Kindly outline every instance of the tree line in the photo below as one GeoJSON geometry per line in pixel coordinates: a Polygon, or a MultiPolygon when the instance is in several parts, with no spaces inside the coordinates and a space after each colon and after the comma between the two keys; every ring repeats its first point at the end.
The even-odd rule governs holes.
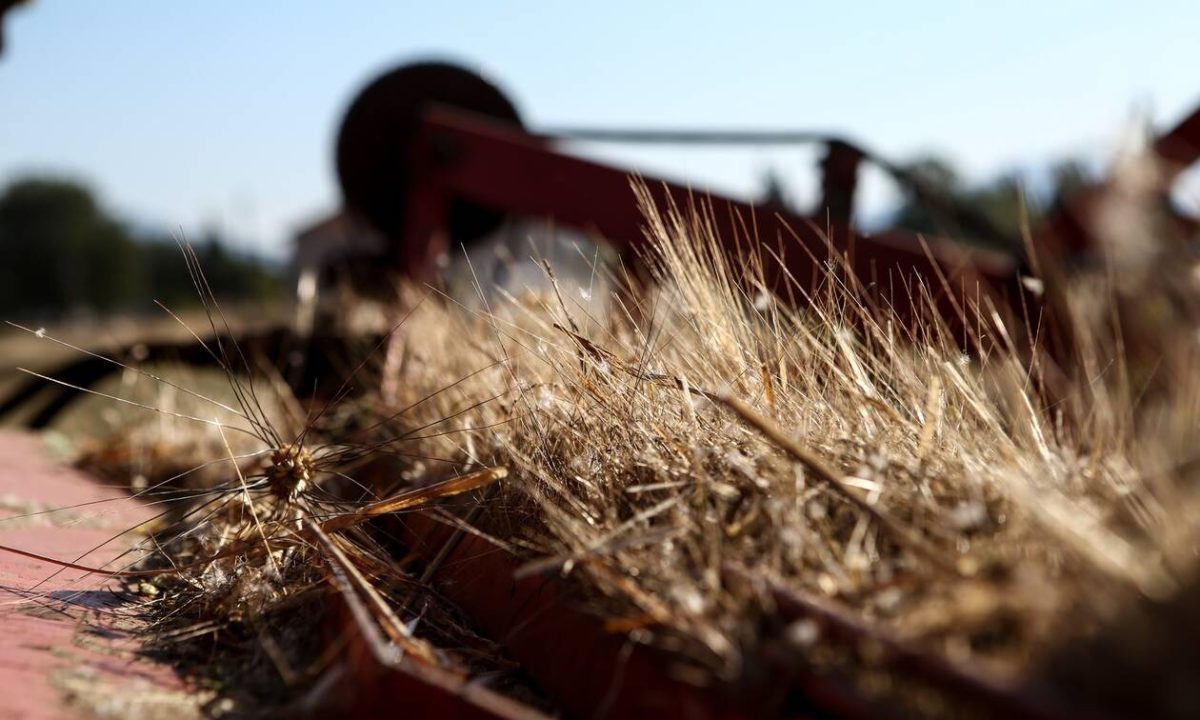
{"type": "MultiPolygon", "coordinates": [[[[72,180],[46,177],[32,177],[15,180],[0,195],[0,317],[55,316],[78,311],[108,312],[145,307],[154,299],[175,307],[199,302],[177,241],[168,234],[138,233],[106,211],[86,185],[72,180]]],[[[279,272],[256,258],[233,252],[217,233],[209,232],[191,241],[215,295],[224,299],[270,298],[279,294],[283,286],[279,272]]]]}

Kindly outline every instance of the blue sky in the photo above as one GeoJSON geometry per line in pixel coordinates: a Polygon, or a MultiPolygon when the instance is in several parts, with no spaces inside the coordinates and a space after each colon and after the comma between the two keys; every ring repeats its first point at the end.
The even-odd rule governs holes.
{"type": "MultiPolygon", "coordinates": [[[[837,130],[897,159],[930,149],[952,158],[972,179],[1068,154],[1103,155],[1140,112],[1161,125],[1174,122],[1200,101],[1200,2],[1160,2],[655,3],[413,2],[155,2],[151,0],[36,0],[8,16],[5,54],[0,60],[0,185],[27,171],[60,172],[83,177],[100,189],[105,203],[129,219],[171,228],[216,224],[258,250],[280,255],[293,228],[338,204],[331,143],[341,114],[356,90],[375,73],[399,62],[432,55],[483,68],[516,100],[530,125],[738,126],[837,130]]],[[[807,197],[816,183],[811,153],[797,150],[705,151],[593,147],[580,151],[718,190],[752,195],[766,167],[775,167],[798,196],[807,197]]],[[[868,209],[879,210],[890,200],[886,186],[873,180],[867,189],[868,209]]]]}

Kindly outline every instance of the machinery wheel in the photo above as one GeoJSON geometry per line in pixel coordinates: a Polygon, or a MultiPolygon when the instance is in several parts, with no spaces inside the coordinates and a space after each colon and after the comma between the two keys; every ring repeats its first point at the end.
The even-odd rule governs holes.
{"type": "MultiPolygon", "coordinates": [[[[520,127],[521,121],[515,106],[497,87],[479,74],[455,65],[439,62],[423,62],[402,66],[387,72],[370,82],[352,102],[342,122],[337,138],[336,157],[337,171],[346,205],[363,217],[392,244],[404,242],[406,197],[413,181],[408,175],[409,158],[416,140],[421,114],[430,104],[440,104],[462,109],[520,127]]],[[[494,231],[503,220],[503,213],[459,200],[450,208],[449,229],[453,244],[469,243],[494,231]]]]}

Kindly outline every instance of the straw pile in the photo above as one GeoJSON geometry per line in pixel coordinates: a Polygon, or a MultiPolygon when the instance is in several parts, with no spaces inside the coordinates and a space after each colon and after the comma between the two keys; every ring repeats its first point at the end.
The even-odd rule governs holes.
{"type": "MultiPolygon", "coordinates": [[[[445,493],[465,491],[508,477],[488,492],[486,501],[521,522],[480,521],[473,529],[523,559],[522,573],[558,574],[620,633],[667,650],[697,683],[731,682],[751,671],[762,649],[782,634],[807,661],[856,672],[867,692],[880,696],[916,694],[873,669],[868,652],[823,651],[823,635],[802,623],[783,623],[761,588],[780,585],[832,602],[896,637],[1003,678],[1036,678],[1097,704],[1113,698],[1156,713],[1190,713],[1195,693],[1175,692],[1195,646],[1194,618],[1177,599],[1194,595],[1195,518],[1200,511],[1192,446],[1200,398],[1195,377],[1197,284],[1191,257],[1151,243],[1152,226],[1124,227],[1120,240],[1139,248],[1064,282],[1049,274],[1041,282],[1062,343],[1048,354],[1043,317],[1026,329],[960,297],[972,338],[957,337],[931,313],[915,332],[897,323],[886,304],[887,292],[910,292],[930,306],[947,288],[896,278],[889,289],[860,287],[834,262],[798,311],[761,287],[754,269],[770,259],[755,255],[735,266],[719,250],[702,210],[647,207],[653,281],[638,287],[620,272],[608,279],[614,291],[603,316],[548,268],[545,288],[462,304],[406,288],[392,313],[403,322],[353,373],[351,384],[366,391],[310,412],[279,410],[243,388],[236,423],[258,438],[257,450],[163,531],[150,563],[179,568],[163,583],[159,642],[235,628],[285,675],[320,650],[285,626],[297,606],[345,588],[389,610],[372,611],[392,642],[437,662],[472,664],[446,655],[405,627],[414,592],[402,562],[366,527],[398,489],[364,485],[357,471],[383,458],[411,486],[437,486],[464,473],[477,479],[445,493]],[[260,618],[285,617],[265,631],[260,618]]],[[[451,612],[423,620],[420,632],[469,644],[451,612]]],[[[231,456],[225,429],[210,436],[215,460],[231,456]]],[[[918,696],[915,708],[939,709],[918,696]]]]}

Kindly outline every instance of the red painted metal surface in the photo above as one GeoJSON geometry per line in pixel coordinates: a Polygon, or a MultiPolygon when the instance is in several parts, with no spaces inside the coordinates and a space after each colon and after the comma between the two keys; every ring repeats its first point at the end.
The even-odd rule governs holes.
{"type": "MultiPolygon", "coordinates": [[[[747,688],[743,694],[691,685],[674,675],[671,658],[648,646],[635,644],[622,633],[608,631],[600,618],[581,611],[557,576],[517,577],[518,560],[481,537],[468,533],[457,540],[433,577],[437,590],[461,609],[477,628],[500,645],[520,664],[537,686],[574,718],[636,718],[710,720],[732,720],[775,715],[782,698],[772,695],[770,686],[747,688]]],[[[404,515],[397,523],[399,539],[427,562],[438,556],[454,536],[454,530],[425,512],[404,515]]]]}
{"type": "Polygon", "coordinates": [[[445,669],[424,665],[406,657],[395,665],[385,665],[375,657],[362,637],[349,613],[344,613],[330,629],[332,642],[345,642],[345,650],[340,654],[337,680],[321,707],[309,712],[325,717],[385,717],[395,714],[398,705],[402,705],[405,716],[417,718],[439,718],[449,720],[548,720],[548,716],[515,700],[495,692],[473,678],[445,669]]]}
{"type": "MultiPolygon", "coordinates": [[[[596,234],[631,259],[648,249],[644,216],[637,205],[630,173],[561,153],[548,142],[493,121],[453,109],[438,107],[429,109],[413,147],[408,177],[416,178],[407,197],[406,230],[393,244],[393,263],[410,274],[425,277],[447,251],[446,215],[452,197],[522,215],[537,217],[596,234]]],[[[1008,256],[943,244],[926,247],[906,232],[865,236],[854,231],[847,222],[849,199],[842,197],[832,215],[817,218],[786,214],[723,198],[701,196],[688,188],[655,178],[641,177],[658,207],[698,213],[724,247],[735,267],[745,264],[757,249],[778,252],[781,263],[762,252],[767,286],[800,303],[803,299],[787,292],[784,280],[790,276],[806,291],[826,276],[823,264],[835,253],[841,255],[867,293],[892,305],[901,319],[920,313],[921,299],[904,286],[918,276],[925,279],[943,316],[954,326],[960,326],[951,297],[988,295],[1001,306],[1017,307],[1020,296],[1016,263],[1008,256]]],[[[827,177],[853,175],[854,160],[843,153],[833,155],[827,177]]]]}
{"type": "MultiPolygon", "coordinates": [[[[879,666],[887,669],[903,682],[905,678],[939,690],[946,698],[955,698],[975,716],[1001,718],[1019,717],[1034,720],[1063,720],[1067,718],[1108,718],[1094,709],[1069,705],[1045,688],[1001,678],[967,662],[955,662],[936,652],[900,639],[884,628],[832,602],[756,574],[744,567],[727,565],[723,570],[729,582],[756,586],[769,595],[782,618],[789,622],[807,621],[815,624],[825,638],[851,647],[869,645],[879,666]]],[[[801,674],[805,687],[813,687],[812,679],[801,674]]]]}
{"type": "MultiPolygon", "coordinates": [[[[911,291],[913,278],[920,278],[933,295],[936,311],[957,333],[968,329],[960,314],[963,298],[986,299],[1018,321],[1037,317],[1040,300],[1020,288],[1021,258],[941,242],[925,248],[913,234],[901,230],[866,236],[853,230],[851,215],[861,152],[849,144],[829,142],[822,177],[822,198],[815,216],[787,214],[711,195],[700,196],[687,187],[654,178],[640,177],[661,210],[672,207],[702,215],[737,267],[757,250],[778,251],[780,262],[761,252],[768,288],[782,289],[788,276],[804,291],[811,290],[824,276],[822,265],[834,252],[842,256],[868,296],[893,307],[902,323],[920,314],[926,301],[911,291]]],[[[495,210],[548,219],[563,225],[595,233],[631,259],[647,249],[643,216],[631,188],[632,173],[565,154],[549,139],[526,133],[521,127],[451,107],[428,105],[415,132],[408,130],[407,190],[395,200],[402,207],[403,231],[392,237],[392,264],[403,272],[427,280],[449,249],[448,227],[455,202],[464,201],[495,210]]],[[[1033,234],[1034,247],[1062,260],[1089,254],[1095,246],[1094,215],[1107,199],[1108,186],[1101,184],[1051,215],[1033,234]]],[[[1200,113],[1200,108],[1153,142],[1152,151],[1162,161],[1161,188],[1163,192],[1184,169],[1200,160],[1200,113]]],[[[1175,217],[1182,230],[1195,229],[1196,219],[1175,217]]],[[[803,294],[781,292],[783,299],[804,302],[803,294]]]]}
{"type": "MultiPolygon", "coordinates": [[[[1098,235],[1096,226],[1099,211],[1111,198],[1111,184],[1106,182],[1088,190],[1058,210],[1032,233],[1038,250],[1057,260],[1068,260],[1075,256],[1085,256],[1095,251],[1098,235]]],[[[1159,162],[1156,190],[1165,195],[1174,181],[1188,168],[1200,161],[1200,106],[1191,114],[1156,139],[1151,146],[1151,153],[1159,162]]],[[[1197,219],[1174,216],[1175,220],[1184,232],[1195,231],[1197,219]]]]}
{"type": "MultiPolygon", "coordinates": [[[[396,536],[416,556],[428,562],[438,557],[443,561],[432,578],[439,593],[459,607],[479,630],[503,647],[545,693],[572,717],[605,718],[682,718],[714,720],[785,716],[792,714],[855,718],[911,717],[910,711],[880,702],[835,671],[814,668],[799,649],[781,639],[765,637],[760,655],[747,659],[755,669],[738,682],[726,686],[700,687],[687,683],[672,671],[672,658],[654,648],[632,642],[620,631],[610,631],[599,617],[586,613],[561,578],[551,575],[520,576],[518,560],[479,535],[467,534],[456,537],[454,530],[429,511],[406,515],[395,522],[396,536]]],[[[937,654],[909,644],[831,604],[762,580],[743,568],[727,567],[728,582],[746,585],[760,584],[784,623],[805,620],[815,622],[825,640],[852,648],[871,646],[878,662],[897,678],[941,691],[957,707],[982,717],[1026,717],[1053,720],[1069,717],[1108,717],[1092,708],[1077,707],[1041,688],[1001,679],[969,664],[955,664],[937,654]]]]}
{"type": "Polygon", "coordinates": [[[1191,114],[1156,140],[1153,146],[1153,151],[1166,165],[1166,181],[1169,182],[1176,178],[1180,172],[1200,160],[1200,107],[1197,107],[1191,114]]]}

